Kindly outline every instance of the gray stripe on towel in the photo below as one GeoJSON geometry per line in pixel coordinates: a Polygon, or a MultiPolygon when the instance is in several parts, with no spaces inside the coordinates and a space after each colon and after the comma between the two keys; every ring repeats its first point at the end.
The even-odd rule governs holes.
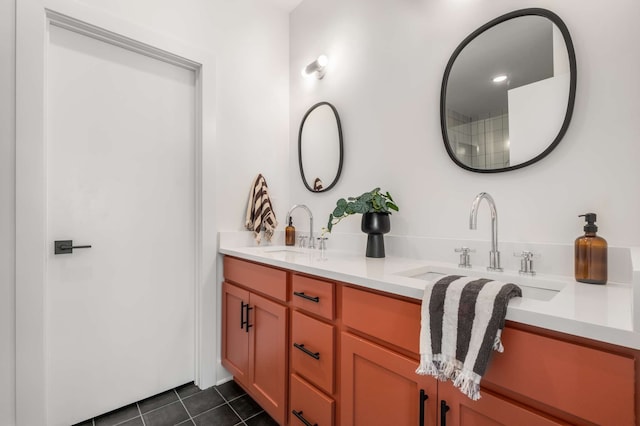
{"type": "Polygon", "coordinates": [[[459,275],[451,275],[439,279],[434,285],[432,291],[429,307],[429,320],[431,337],[432,353],[437,354],[441,353],[441,347],[443,331],[443,325],[444,303],[446,292],[449,285],[454,281],[462,277],[459,275]]]}
{"type": "Polygon", "coordinates": [[[521,289],[514,284],[508,283],[503,286],[495,298],[492,315],[487,327],[473,370],[477,374],[483,376],[488,365],[489,358],[493,349],[495,338],[499,329],[504,328],[504,319],[506,315],[507,305],[510,298],[517,296],[521,296],[521,289]]]}
{"type": "Polygon", "coordinates": [[[486,283],[492,281],[484,278],[469,282],[464,288],[461,294],[458,311],[458,326],[456,346],[456,359],[461,360],[465,360],[468,353],[475,314],[476,304],[478,295],[486,283]]]}

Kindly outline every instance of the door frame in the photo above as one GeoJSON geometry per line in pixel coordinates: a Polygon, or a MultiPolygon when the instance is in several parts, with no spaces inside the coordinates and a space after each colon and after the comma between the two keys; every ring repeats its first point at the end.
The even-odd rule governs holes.
{"type": "Polygon", "coordinates": [[[211,53],[185,44],[164,34],[159,34],[80,3],[63,0],[31,0],[16,2],[16,272],[16,425],[47,425],[47,397],[46,272],[46,252],[50,245],[47,240],[46,137],[46,63],[49,29],[52,25],[64,28],[194,71],[196,100],[195,141],[195,224],[195,259],[194,306],[195,344],[194,376],[196,385],[205,388],[216,384],[217,333],[214,308],[217,304],[216,281],[217,230],[215,201],[215,109],[216,83],[215,60],[211,53]]]}

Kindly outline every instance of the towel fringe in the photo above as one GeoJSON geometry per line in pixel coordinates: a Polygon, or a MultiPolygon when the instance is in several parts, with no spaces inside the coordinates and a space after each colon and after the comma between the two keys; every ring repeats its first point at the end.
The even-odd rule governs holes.
{"type": "Polygon", "coordinates": [[[439,371],[434,361],[425,355],[421,355],[420,363],[418,367],[415,372],[420,375],[430,375],[436,377],[439,375],[439,371]]]}
{"type": "Polygon", "coordinates": [[[466,395],[471,399],[475,401],[481,398],[480,391],[480,386],[476,379],[462,371],[460,371],[453,383],[454,386],[459,389],[462,393],[466,395]]]}
{"type": "Polygon", "coordinates": [[[494,337],[493,350],[494,350],[500,353],[504,353],[504,346],[502,345],[501,338],[501,329],[498,329],[495,338],[494,337]]]}

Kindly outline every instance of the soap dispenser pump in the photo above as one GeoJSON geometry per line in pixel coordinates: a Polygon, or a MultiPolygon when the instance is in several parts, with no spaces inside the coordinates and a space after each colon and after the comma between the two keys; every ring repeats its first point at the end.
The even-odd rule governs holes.
{"type": "Polygon", "coordinates": [[[578,217],[585,217],[586,224],[584,227],[585,234],[575,240],[575,279],[579,282],[595,284],[606,284],[608,278],[607,263],[608,261],[607,256],[608,246],[605,239],[596,235],[598,228],[596,224],[596,213],[587,213],[578,217]]]}
{"type": "Polygon", "coordinates": [[[292,224],[292,219],[293,218],[289,217],[289,223],[287,227],[286,225],[285,232],[285,245],[290,246],[296,245],[295,244],[295,228],[292,224]]]}

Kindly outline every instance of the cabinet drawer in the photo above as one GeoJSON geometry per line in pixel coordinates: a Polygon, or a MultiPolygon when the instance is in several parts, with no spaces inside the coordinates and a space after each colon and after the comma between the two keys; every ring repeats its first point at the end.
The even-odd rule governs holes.
{"type": "Polygon", "coordinates": [[[293,426],[304,425],[304,421],[300,417],[304,418],[309,424],[320,426],[332,426],[334,423],[334,401],[293,373],[291,376],[290,397],[290,405],[289,424],[293,426]]]}
{"type": "Polygon", "coordinates": [[[226,280],[248,287],[252,290],[266,295],[282,301],[286,303],[287,286],[286,271],[227,256],[224,256],[224,276],[226,280]]]}
{"type": "Polygon", "coordinates": [[[300,375],[328,393],[333,393],[334,382],[333,378],[334,364],[334,327],[296,311],[293,311],[292,318],[291,338],[292,344],[290,349],[292,369],[300,375]]]}
{"type": "Polygon", "coordinates": [[[636,376],[634,368],[634,359],[604,351],[508,327],[504,331],[502,338],[505,349],[504,353],[494,353],[491,363],[483,379],[483,385],[494,384],[597,424],[624,425],[636,424],[634,416],[634,381],[636,376]]]}
{"type": "Polygon", "coordinates": [[[347,326],[365,333],[417,354],[419,353],[419,342],[421,307],[419,303],[414,303],[345,286],[342,291],[342,310],[343,324],[347,326]]]}
{"type": "Polygon", "coordinates": [[[315,314],[330,320],[334,320],[334,284],[330,282],[294,274],[292,278],[292,296],[291,301],[293,306],[315,314]]]}

